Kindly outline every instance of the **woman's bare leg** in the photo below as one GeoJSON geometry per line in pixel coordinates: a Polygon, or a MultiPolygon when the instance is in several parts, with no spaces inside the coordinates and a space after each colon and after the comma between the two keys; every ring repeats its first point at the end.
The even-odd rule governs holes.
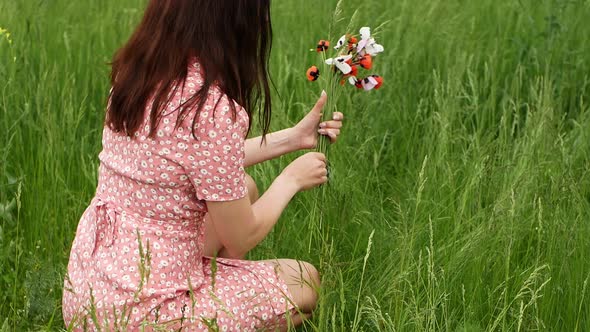
{"type": "MultiPolygon", "coordinates": [[[[276,270],[278,275],[286,284],[292,297],[290,300],[296,307],[297,311],[288,318],[287,322],[294,326],[300,326],[304,320],[310,318],[313,311],[317,305],[318,297],[318,292],[320,285],[320,278],[317,269],[311,264],[306,262],[290,259],[277,259],[275,260],[269,260],[265,262],[276,266],[276,270]]],[[[289,326],[280,326],[280,331],[287,331],[289,326]]]]}
{"type": "MultiPolygon", "coordinates": [[[[208,214],[205,217],[205,240],[204,255],[211,257],[228,257],[227,253],[224,249],[223,246],[219,240],[208,214]]],[[[259,192],[256,184],[254,180],[250,175],[246,174],[246,181],[250,203],[252,204],[258,200],[259,196],[259,192]]],[[[242,257],[231,257],[234,258],[244,258],[242,257]]]]}
{"type": "MultiPolygon", "coordinates": [[[[290,259],[278,259],[274,260],[267,260],[266,263],[276,266],[278,276],[286,283],[292,298],[290,299],[297,308],[297,312],[293,313],[287,320],[291,326],[298,326],[302,324],[304,320],[310,318],[313,311],[317,304],[320,279],[317,269],[311,264],[306,262],[290,259]]],[[[227,257],[223,246],[219,240],[208,214],[205,218],[205,255],[213,257],[217,252],[217,257],[227,257]]],[[[251,204],[257,201],[259,197],[258,189],[255,182],[251,176],[246,175],[246,180],[251,204]]],[[[280,331],[288,331],[289,325],[280,326],[280,331]]]]}

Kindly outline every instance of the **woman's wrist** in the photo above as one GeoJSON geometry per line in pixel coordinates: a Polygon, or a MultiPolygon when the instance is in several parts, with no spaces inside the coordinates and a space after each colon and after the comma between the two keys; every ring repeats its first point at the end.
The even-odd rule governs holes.
{"type": "Polygon", "coordinates": [[[316,146],[312,137],[306,139],[306,135],[304,131],[296,126],[293,127],[288,128],[289,134],[289,141],[291,145],[292,152],[296,151],[313,149],[316,146]]]}
{"type": "Polygon", "coordinates": [[[300,186],[297,182],[296,179],[283,171],[275,180],[273,184],[275,184],[280,187],[284,189],[287,193],[293,196],[301,190],[300,186]]]}
{"type": "Polygon", "coordinates": [[[247,139],[245,145],[245,158],[244,165],[247,167],[293,152],[301,150],[306,148],[302,140],[302,133],[297,127],[292,127],[271,133],[266,136],[266,140],[262,142],[262,135],[254,138],[247,139]]]}
{"type": "Polygon", "coordinates": [[[302,135],[301,130],[295,126],[285,129],[285,130],[287,134],[289,145],[289,152],[293,152],[306,149],[306,148],[302,139],[302,135]]]}

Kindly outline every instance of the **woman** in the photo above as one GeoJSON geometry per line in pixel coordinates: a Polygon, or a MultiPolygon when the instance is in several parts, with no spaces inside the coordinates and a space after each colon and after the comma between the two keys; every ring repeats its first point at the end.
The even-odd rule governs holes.
{"type": "MultiPolygon", "coordinates": [[[[99,180],[96,195],[80,220],[71,251],[63,299],[63,312],[66,323],[75,330],[125,330],[161,328],[179,330],[199,330],[213,329],[242,331],[279,328],[285,330],[289,324],[298,325],[311,314],[317,302],[318,272],[311,264],[295,260],[249,261],[241,259],[268,234],[290,200],[298,192],[327,182],[326,159],[321,153],[307,153],[286,167],[260,198],[254,182],[243,168],[296,150],[312,148],[316,144],[320,112],[327,98],[324,93],[310,113],[295,127],[267,135],[271,109],[267,67],[271,41],[270,0],[150,0],[142,21],[126,45],[116,53],[112,64],[111,91],[103,135],[103,150],[100,154],[99,180]],[[245,140],[255,108],[261,108],[259,117],[265,136],[245,140]]],[[[335,141],[341,128],[342,113],[335,113],[335,120],[321,123],[319,132],[335,141]]]]}

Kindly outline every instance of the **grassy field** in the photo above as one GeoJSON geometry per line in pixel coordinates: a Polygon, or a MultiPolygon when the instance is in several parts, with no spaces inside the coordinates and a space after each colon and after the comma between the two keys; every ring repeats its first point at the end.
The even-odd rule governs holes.
{"type": "MultiPolygon", "coordinates": [[[[366,25],[375,27],[389,20],[378,37],[387,51],[377,59],[376,70],[386,79],[383,89],[365,94],[348,87],[337,105],[347,116],[342,140],[329,151],[333,177],[321,206],[324,217],[321,229],[309,215],[317,195],[313,192],[298,195],[268,238],[249,257],[253,259],[280,257],[301,258],[319,266],[323,281],[320,304],[314,319],[301,330],[313,331],[590,331],[590,109],[590,24],[590,1],[586,0],[369,0],[343,2],[343,18],[334,31],[343,33],[353,12],[358,9],[353,32],[366,25]]],[[[0,0],[0,27],[8,30],[0,36],[0,330],[63,330],[60,304],[62,280],[75,228],[95,189],[110,58],[128,36],[141,14],[145,0],[103,0],[81,1],[51,0],[19,1],[0,0]]],[[[336,1],[284,0],[273,2],[275,35],[271,66],[275,84],[273,129],[292,125],[306,113],[319,93],[319,87],[305,81],[305,70],[318,60],[310,48],[327,36],[336,1]]],[[[249,169],[263,190],[295,154],[249,169]]]]}

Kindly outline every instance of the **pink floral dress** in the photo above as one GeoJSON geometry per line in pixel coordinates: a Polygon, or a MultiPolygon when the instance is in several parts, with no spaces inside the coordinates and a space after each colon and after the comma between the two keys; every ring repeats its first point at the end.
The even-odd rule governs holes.
{"type": "Polygon", "coordinates": [[[239,106],[237,117],[231,115],[230,101],[217,89],[211,89],[206,105],[197,118],[196,139],[191,132],[193,114],[189,114],[180,127],[175,128],[178,106],[202,86],[199,64],[190,65],[184,91],[177,93],[168,105],[169,112],[162,118],[154,138],[147,137],[150,130],[148,118],[133,138],[114,132],[105,126],[103,137],[103,150],[100,154],[99,180],[96,195],[80,220],[71,251],[63,296],[63,312],[65,323],[78,330],[126,330],[164,328],[168,330],[197,331],[216,329],[223,331],[250,331],[269,328],[285,317],[285,313],[294,309],[287,286],[278,276],[273,265],[262,262],[224,259],[215,260],[203,256],[205,201],[225,201],[238,199],[247,195],[244,167],[244,142],[248,124],[248,114],[239,106]]]}

